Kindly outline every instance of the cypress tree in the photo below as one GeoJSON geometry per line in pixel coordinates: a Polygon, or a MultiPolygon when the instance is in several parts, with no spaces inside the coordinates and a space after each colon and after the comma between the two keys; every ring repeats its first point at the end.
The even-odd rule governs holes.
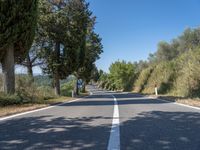
{"type": "Polygon", "coordinates": [[[13,94],[15,91],[15,85],[14,64],[16,63],[20,63],[25,57],[27,52],[30,48],[34,38],[35,30],[37,20],[37,0],[1,0],[0,3],[0,61],[2,65],[4,86],[4,90],[6,93],[13,94]]]}
{"type": "Polygon", "coordinates": [[[71,74],[83,65],[83,63],[85,56],[85,46],[87,30],[89,24],[91,19],[91,13],[88,8],[88,4],[83,0],[71,0],[65,1],[59,0],[55,1],[45,0],[40,0],[40,15],[39,19],[40,31],[40,35],[45,36],[46,43],[43,49],[40,54],[41,58],[44,59],[45,65],[42,70],[53,78],[54,86],[56,95],[60,95],[60,84],[59,80],[64,79],[70,74],[71,74]]]}

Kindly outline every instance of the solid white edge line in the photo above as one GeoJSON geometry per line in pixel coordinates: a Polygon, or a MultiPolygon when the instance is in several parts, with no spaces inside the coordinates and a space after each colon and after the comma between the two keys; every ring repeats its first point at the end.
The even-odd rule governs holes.
{"type": "Polygon", "coordinates": [[[150,97],[151,98],[156,99],[161,101],[168,102],[169,104],[169,102],[173,104],[181,106],[190,108],[200,110],[200,108],[198,107],[188,105],[176,102],[174,102],[166,100],[163,99],[150,97]]]}
{"type": "Polygon", "coordinates": [[[109,141],[108,145],[107,150],[120,150],[120,129],[119,112],[118,103],[116,98],[113,94],[112,96],[114,99],[114,105],[113,116],[112,125],[110,133],[109,141]]]}
{"type": "Polygon", "coordinates": [[[65,102],[51,106],[46,107],[38,109],[33,110],[20,113],[5,117],[1,117],[0,120],[0,121],[4,121],[10,119],[20,116],[32,113],[41,111],[53,108],[59,106],[61,106],[65,104],[74,102],[84,98],[90,97],[88,96],[84,96],[86,97],[76,99],[66,102],[65,102]]]}

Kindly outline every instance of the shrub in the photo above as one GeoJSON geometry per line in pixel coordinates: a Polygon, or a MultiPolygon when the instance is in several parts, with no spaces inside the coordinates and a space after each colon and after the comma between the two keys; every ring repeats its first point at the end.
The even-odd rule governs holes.
{"type": "Polygon", "coordinates": [[[192,51],[189,51],[185,53],[180,57],[177,60],[179,66],[179,72],[178,77],[175,83],[175,91],[178,96],[194,97],[199,96],[200,96],[200,66],[200,49],[198,48],[192,51]]]}
{"type": "Polygon", "coordinates": [[[162,94],[166,94],[170,92],[173,87],[174,80],[176,79],[176,70],[175,68],[176,64],[172,61],[167,61],[169,62],[163,62],[157,65],[156,65],[151,74],[147,82],[147,86],[144,88],[143,92],[146,93],[154,93],[155,84],[158,88],[158,93],[162,94]]]}
{"type": "Polygon", "coordinates": [[[148,80],[151,75],[151,74],[153,70],[153,69],[154,68],[150,67],[148,68],[147,68],[141,71],[141,72],[138,77],[138,78],[135,82],[134,87],[134,91],[137,92],[142,92],[145,88],[147,85],[148,80]]]}
{"type": "Polygon", "coordinates": [[[35,102],[33,101],[35,100],[39,97],[36,96],[37,92],[37,88],[34,83],[32,78],[27,76],[18,76],[16,80],[16,93],[22,100],[23,98],[23,103],[35,102]]]}
{"type": "Polygon", "coordinates": [[[70,97],[72,93],[71,93],[74,88],[75,82],[74,84],[74,80],[73,80],[71,81],[70,81],[61,85],[61,95],[64,96],[69,96],[70,97]]]}
{"type": "Polygon", "coordinates": [[[23,101],[19,96],[15,95],[9,95],[2,93],[0,93],[0,106],[15,105],[22,104],[23,102],[23,101]]]}
{"type": "Polygon", "coordinates": [[[18,76],[17,81],[16,93],[23,101],[23,103],[43,103],[43,101],[47,99],[54,98],[56,97],[53,90],[54,89],[49,86],[37,86],[31,77],[25,76],[18,76]]]}

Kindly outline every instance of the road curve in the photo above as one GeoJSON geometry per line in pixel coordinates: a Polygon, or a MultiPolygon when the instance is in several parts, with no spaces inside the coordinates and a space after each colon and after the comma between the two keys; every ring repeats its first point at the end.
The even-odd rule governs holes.
{"type": "Polygon", "coordinates": [[[176,105],[172,103],[148,98],[135,94],[130,94],[109,92],[94,90],[92,95],[74,102],[39,111],[0,121],[0,149],[12,149],[19,150],[24,149],[28,150],[39,149],[58,149],[81,150],[85,149],[92,150],[106,150],[111,141],[115,144],[120,144],[117,150],[190,150],[200,150],[200,110],[176,105]],[[113,119],[119,119],[119,133],[115,134],[115,130],[112,130],[113,126],[113,119]],[[117,104],[119,113],[119,118],[113,118],[114,106],[117,104]],[[119,135],[119,141],[116,140],[110,140],[112,134],[115,135],[119,135]],[[114,97],[116,97],[117,103],[114,101],[114,97]]]}

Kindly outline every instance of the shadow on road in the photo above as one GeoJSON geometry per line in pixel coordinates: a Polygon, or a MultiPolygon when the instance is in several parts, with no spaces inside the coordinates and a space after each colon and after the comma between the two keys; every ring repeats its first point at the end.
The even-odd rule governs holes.
{"type": "MultiPolygon", "coordinates": [[[[111,128],[111,124],[103,124],[103,120],[107,119],[112,120],[112,117],[94,116],[84,117],[70,118],[70,114],[66,117],[57,117],[49,115],[45,115],[38,117],[30,117],[8,120],[0,123],[0,149],[63,149],[72,150],[70,149],[82,150],[86,149],[91,150],[105,150],[107,147],[111,128]]],[[[200,113],[196,112],[178,112],[172,110],[166,111],[146,111],[142,111],[134,117],[129,114],[127,116],[123,116],[120,126],[121,150],[194,150],[200,150],[200,113]]],[[[83,101],[79,101],[61,106],[60,107],[77,106],[94,106],[113,105],[113,98],[108,95],[106,96],[98,97],[98,100],[94,101],[90,99],[87,99],[83,101]],[[108,102],[104,100],[108,98],[108,102]]],[[[115,96],[117,96],[124,100],[118,100],[119,105],[140,104],[165,104],[166,102],[150,99],[146,100],[145,97],[139,97],[135,99],[127,95],[120,94],[115,96]]]]}
{"type": "MultiPolygon", "coordinates": [[[[135,94],[128,94],[130,95],[124,94],[115,94],[114,94],[116,98],[117,96],[118,105],[122,105],[137,104],[165,104],[170,103],[172,102],[163,101],[159,101],[155,99],[151,98],[147,98],[143,96],[135,94]]],[[[114,104],[113,97],[110,95],[93,95],[89,97],[88,97],[81,101],[77,101],[72,103],[69,103],[61,106],[63,106],[94,106],[98,106],[113,105],[114,104]],[[96,99],[97,100],[92,100],[92,99],[96,99]]]]}
{"type": "Polygon", "coordinates": [[[200,113],[194,112],[173,112],[155,111],[150,112],[144,112],[139,114],[138,116],[121,123],[121,140],[122,138],[121,146],[121,150],[178,150],[200,150],[200,113]]]}
{"type": "Polygon", "coordinates": [[[42,116],[40,117],[33,117],[18,119],[7,121],[3,123],[0,123],[0,149],[52,149],[56,148],[61,149],[102,149],[102,150],[106,149],[108,142],[108,137],[109,139],[111,125],[103,124],[95,125],[91,124],[95,121],[105,119],[112,119],[112,118],[97,116],[99,117],[93,117],[71,118],[66,118],[62,117],[54,118],[50,118],[53,116],[42,116]]]}

